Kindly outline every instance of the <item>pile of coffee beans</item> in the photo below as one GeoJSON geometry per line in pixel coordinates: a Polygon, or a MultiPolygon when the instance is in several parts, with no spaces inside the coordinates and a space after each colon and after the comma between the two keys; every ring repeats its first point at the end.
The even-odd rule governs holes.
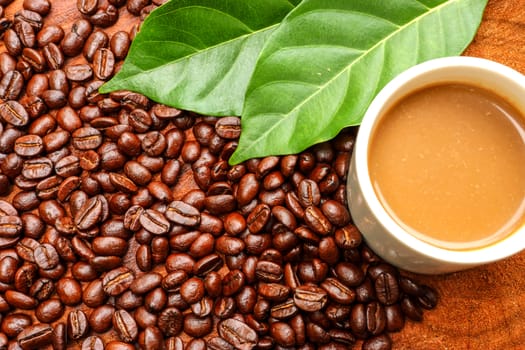
{"type": "Polygon", "coordinates": [[[3,10],[10,0],[0,0],[0,29],[5,50],[0,57],[0,209],[0,349],[111,349],[222,349],[349,349],[356,343],[366,350],[392,348],[390,333],[402,330],[406,319],[421,321],[424,310],[433,308],[438,301],[434,289],[419,284],[379,258],[364,243],[347,210],[345,184],[355,133],[353,129],[345,130],[332,141],[320,144],[297,155],[253,159],[234,166],[227,164],[241,133],[239,117],[211,118],[157,104],[137,92],[121,91],[102,96],[97,88],[114,75],[124,60],[137,27],[108,34],[103,29],[114,25],[122,13],[143,17],[163,1],[137,0],[77,0],[78,15],[69,31],[44,19],[51,9],[51,0],[26,0],[14,16],[6,17],[3,10]]]}

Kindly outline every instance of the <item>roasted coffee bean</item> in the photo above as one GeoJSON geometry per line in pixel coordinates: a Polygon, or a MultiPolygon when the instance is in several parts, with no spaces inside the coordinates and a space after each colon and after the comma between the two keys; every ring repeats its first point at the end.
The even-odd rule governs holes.
{"type": "Polygon", "coordinates": [[[29,134],[31,135],[26,135],[21,137],[16,140],[14,147],[14,151],[19,155],[23,157],[30,157],[38,155],[42,152],[44,148],[42,139],[37,135],[33,135],[29,134]]]}
{"type": "Polygon", "coordinates": [[[106,344],[105,350],[134,350],[135,348],[135,346],[134,345],[123,342],[117,341],[111,341],[106,344]]]}
{"type": "Polygon", "coordinates": [[[257,233],[261,231],[268,222],[270,218],[271,214],[271,210],[269,206],[265,204],[259,204],[251,211],[246,220],[248,229],[252,233],[257,233]]]}
{"type": "Polygon", "coordinates": [[[208,349],[213,350],[235,350],[235,347],[222,338],[218,337],[212,337],[212,338],[208,340],[207,345],[208,349]]]}
{"type": "Polygon", "coordinates": [[[205,290],[203,281],[199,278],[194,277],[187,280],[181,285],[180,292],[183,300],[189,304],[195,303],[201,300],[204,296],[205,290]]]}
{"type": "Polygon", "coordinates": [[[386,330],[389,332],[398,332],[404,327],[405,321],[404,315],[398,303],[393,305],[388,305],[384,307],[385,312],[386,324],[386,330]]]}
{"type": "Polygon", "coordinates": [[[123,310],[119,310],[114,313],[113,318],[113,327],[117,332],[121,340],[128,343],[132,343],[137,339],[138,335],[138,330],[136,322],[133,318],[127,311],[123,310]]]}
{"type": "Polygon", "coordinates": [[[333,225],[340,227],[347,225],[350,221],[350,215],[348,209],[340,203],[336,201],[332,200],[327,200],[321,205],[321,209],[323,213],[333,225]]]}
{"type": "Polygon", "coordinates": [[[322,288],[316,287],[312,285],[304,285],[296,288],[294,295],[294,302],[296,306],[302,310],[309,312],[312,312],[320,310],[325,306],[328,300],[327,293],[322,288]]]}
{"type": "Polygon", "coordinates": [[[275,283],[279,282],[283,277],[283,271],[280,265],[274,262],[268,261],[260,261],[256,263],[255,273],[256,277],[261,281],[275,283]]]}
{"type": "Polygon", "coordinates": [[[104,196],[98,195],[89,199],[76,214],[74,218],[74,222],[79,230],[87,230],[92,228],[96,225],[106,220],[109,210],[107,201],[104,196]]]}
{"type": "MultiPolygon", "coordinates": [[[[432,288],[428,286],[424,285],[423,284],[420,288],[420,292],[417,299],[420,305],[424,308],[429,310],[434,308],[437,304],[438,300],[438,296],[436,291],[432,288]]],[[[377,284],[377,279],[376,282],[377,284]]]]}
{"type": "Polygon", "coordinates": [[[299,310],[293,299],[288,299],[288,300],[282,303],[275,305],[271,308],[270,313],[271,317],[280,320],[286,320],[291,318],[298,314],[299,310]]]}
{"type": "Polygon", "coordinates": [[[123,293],[129,288],[135,277],[133,273],[129,268],[123,266],[112,270],[107,273],[102,280],[104,292],[111,296],[115,296],[123,293]]]}
{"type": "MultiPolygon", "coordinates": [[[[116,31],[112,36],[110,42],[110,47],[116,59],[120,60],[124,59],[127,53],[131,43],[128,33],[124,31],[116,31]]],[[[157,112],[156,115],[159,116],[160,113],[157,112]]]]}
{"type": "Polygon", "coordinates": [[[12,338],[16,337],[25,329],[29,328],[32,323],[31,317],[23,313],[12,313],[5,316],[2,321],[0,327],[2,332],[6,334],[8,337],[12,338]]]}
{"type": "Polygon", "coordinates": [[[37,300],[25,294],[18,291],[12,290],[6,290],[4,297],[7,302],[11,307],[16,308],[27,310],[32,310],[37,306],[38,302],[37,300]]]}
{"type": "Polygon", "coordinates": [[[384,272],[379,274],[374,282],[374,286],[378,300],[385,305],[391,305],[397,302],[400,296],[400,289],[396,277],[390,273],[384,272]]]}
{"type": "Polygon", "coordinates": [[[43,47],[51,43],[58,44],[62,39],[64,35],[64,31],[60,26],[56,25],[45,25],[38,33],[36,37],[39,47],[43,47]]]}
{"type": "Polygon", "coordinates": [[[36,12],[41,15],[44,16],[48,14],[50,10],[51,6],[50,2],[47,0],[35,0],[37,1],[24,0],[23,5],[23,9],[31,11],[36,12]]]}
{"type": "Polygon", "coordinates": [[[236,139],[240,136],[241,124],[240,119],[236,117],[227,117],[219,119],[215,126],[215,130],[220,137],[227,139],[236,139]]]}
{"type": "Polygon", "coordinates": [[[113,52],[106,48],[99,48],[95,53],[93,57],[93,71],[96,78],[102,80],[106,80],[112,76],[114,68],[115,60],[113,52]]]}
{"type": "Polygon", "coordinates": [[[0,118],[7,123],[17,127],[25,126],[29,121],[29,116],[25,108],[18,102],[14,100],[10,100],[0,104],[0,118]]]}
{"type": "Polygon", "coordinates": [[[51,323],[58,320],[62,316],[64,312],[64,306],[59,299],[53,298],[44,301],[40,303],[37,307],[35,311],[35,315],[38,320],[43,323],[51,323]]]}
{"type": "Polygon", "coordinates": [[[104,344],[101,338],[97,336],[90,336],[86,338],[85,338],[82,344],[81,350],[103,350],[104,348],[104,344]]]}
{"type": "Polygon", "coordinates": [[[275,283],[260,283],[258,291],[260,295],[270,301],[275,302],[281,302],[285,301],[288,297],[290,292],[290,288],[284,285],[279,284],[275,283]]]}
{"type": "Polygon", "coordinates": [[[204,297],[199,301],[191,305],[191,309],[194,314],[199,317],[205,317],[211,314],[213,310],[214,304],[214,302],[212,298],[205,296],[207,297],[204,297]]]}
{"type": "Polygon", "coordinates": [[[91,15],[95,13],[98,7],[98,0],[77,0],[77,8],[80,13],[84,15],[91,15]]]}
{"type": "MultiPolygon", "coordinates": [[[[163,336],[161,332],[158,327],[152,326],[148,326],[139,334],[138,339],[139,346],[144,349],[152,349],[150,350],[158,349],[162,349],[164,341],[163,336]]],[[[205,342],[204,344],[204,350],[206,347],[205,342]]],[[[203,340],[200,341],[204,342],[203,340]]]]}
{"type": "Polygon", "coordinates": [[[140,15],[141,11],[145,6],[149,4],[150,0],[131,0],[127,2],[126,7],[129,12],[136,16],[140,15]]]}
{"type": "Polygon", "coordinates": [[[92,249],[95,254],[98,254],[108,256],[114,255],[115,256],[123,256],[127,253],[128,244],[126,240],[122,238],[116,237],[104,236],[106,237],[97,237],[93,239],[92,244],[92,249]]]}
{"type": "Polygon", "coordinates": [[[71,306],[76,305],[80,303],[82,298],[82,291],[80,283],[74,279],[69,277],[64,277],[59,280],[56,284],[56,292],[62,303],[66,305],[71,306]]]}
{"type": "Polygon", "coordinates": [[[191,313],[184,316],[183,327],[184,332],[190,336],[197,338],[203,337],[207,335],[212,331],[213,325],[213,319],[209,316],[201,318],[191,313]]]}
{"type": "Polygon", "coordinates": [[[296,344],[295,333],[291,326],[284,322],[275,322],[270,325],[270,334],[275,341],[280,345],[284,347],[292,347],[296,344]]]}
{"type": "Polygon", "coordinates": [[[50,344],[51,344],[53,336],[53,329],[50,325],[46,324],[36,324],[24,329],[16,338],[18,343],[23,350],[30,349],[36,349],[43,348],[50,344]]]}
{"type": "Polygon", "coordinates": [[[44,101],[47,107],[51,109],[55,109],[63,107],[66,103],[67,102],[66,95],[60,90],[56,90],[50,89],[43,92],[41,97],[44,101]]]}
{"type": "MultiPolygon", "coordinates": [[[[4,99],[10,100],[14,100],[18,98],[21,94],[24,83],[24,79],[22,75],[19,71],[15,70],[10,70],[4,74],[0,82],[0,96],[4,99]]],[[[29,89],[29,85],[28,87],[25,89],[29,89]]]]}
{"type": "Polygon", "coordinates": [[[4,256],[0,261],[0,282],[7,283],[12,283],[14,279],[16,271],[18,267],[18,260],[13,257],[9,256],[4,256]]]}
{"type": "Polygon", "coordinates": [[[54,246],[50,244],[45,243],[37,247],[33,252],[34,256],[35,262],[41,269],[47,270],[55,268],[59,263],[59,256],[54,246]]]}
{"type": "Polygon", "coordinates": [[[362,348],[364,350],[390,350],[392,347],[392,341],[388,335],[387,334],[383,334],[371,338],[364,341],[362,348]]]}
{"type": "Polygon", "coordinates": [[[329,234],[332,230],[333,226],[327,218],[322,212],[321,210],[314,206],[310,206],[305,209],[304,220],[308,227],[317,233],[323,235],[329,234]]]}
{"type": "Polygon", "coordinates": [[[172,308],[167,308],[162,311],[159,315],[157,324],[162,333],[167,337],[175,336],[179,334],[183,327],[183,322],[184,316],[177,308],[171,307],[172,308]]]}
{"type": "Polygon", "coordinates": [[[153,209],[147,209],[142,212],[139,221],[143,228],[154,234],[160,235],[168,232],[170,228],[170,223],[162,213],[153,209]]]}
{"type": "Polygon", "coordinates": [[[181,201],[172,201],[168,206],[166,210],[166,218],[171,221],[177,224],[181,225],[190,226],[194,226],[199,225],[201,218],[200,212],[194,207],[181,201]]]}
{"type": "Polygon", "coordinates": [[[135,309],[144,304],[144,297],[142,296],[137,295],[129,290],[128,290],[123,293],[117,297],[115,301],[115,305],[117,308],[126,310],[131,311],[135,309]]]}
{"type": "Polygon", "coordinates": [[[18,237],[23,227],[22,219],[18,216],[0,216],[0,238],[13,238],[18,237]]]}
{"type": "Polygon", "coordinates": [[[106,7],[100,7],[94,14],[89,17],[90,22],[95,26],[103,27],[108,27],[114,24],[118,19],[118,9],[114,6],[110,4],[106,7]]]}
{"type": "Polygon", "coordinates": [[[225,340],[230,344],[237,349],[250,349],[254,347],[257,343],[259,338],[256,332],[252,329],[245,323],[240,321],[233,318],[229,318],[221,321],[217,326],[218,332],[221,338],[225,340]]]}
{"type": "Polygon", "coordinates": [[[349,287],[355,287],[361,284],[365,276],[363,272],[359,267],[354,264],[347,262],[339,262],[335,267],[334,271],[339,281],[345,284],[349,287]]]}

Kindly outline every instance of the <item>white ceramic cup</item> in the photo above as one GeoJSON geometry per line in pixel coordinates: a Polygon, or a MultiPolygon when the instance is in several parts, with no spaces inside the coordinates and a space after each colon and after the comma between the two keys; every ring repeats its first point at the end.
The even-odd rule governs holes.
{"type": "Polygon", "coordinates": [[[361,232],[368,245],[381,257],[392,264],[409,271],[428,274],[437,274],[458,271],[506,258],[525,248],[525,227],[521,227],[504,239],[488,246],[470,250],[450,250],[435,246],[419,239],[405,231],[385,210],[376,195],[369,176],[368,157],[368,147],[370,138],[378,124],[381,115],[403,97],[420,88],[438,83],[462,82],[485,88],[503,97],[525,116],[525,76],[507,66],[485,59],[470,57],[448,57],[431,60],[413,67],[400,74],[385,86],[370,105],[362,121],[355,144],[348,176],[347,190],[349,207],[353,221],[361,232]]]}

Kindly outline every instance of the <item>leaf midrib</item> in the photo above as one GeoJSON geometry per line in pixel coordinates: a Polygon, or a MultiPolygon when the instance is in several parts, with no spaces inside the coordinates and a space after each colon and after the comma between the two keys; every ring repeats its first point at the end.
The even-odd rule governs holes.
{"type": "MultiPolygon", "coordinates": [[[[423,4],[421,4],[430,10],[423,15],[415,18],[400,27],[395,31],[388,35],[370,48],[366,53],[355,60],[344,69],[343,69],[332,78],[320,86],[314,93],[309,96],[283,116],[282,118],[259,136],[258,139],[266,138],[270,133],[282,123],[294,112],[320,93],[325,87],[333,82],[359,62],[362,58],[367,56],[369,52],[371,52],[377,48],[393,36],[404,30],[408,26],[437,11],[441,8],[449,5],[460,0],[449,0],[433,8],[428,7],[423,4]]],[[[245,153],[255,146],[255,141],[250,146],[246,147],[241,154],[245,153]]],[[[270,113],[267,115],[273,115],[277,116],[283,114],[275,113],[270,113]]],[[[251,92],[258,90],[256,89],[251,92]]]]}

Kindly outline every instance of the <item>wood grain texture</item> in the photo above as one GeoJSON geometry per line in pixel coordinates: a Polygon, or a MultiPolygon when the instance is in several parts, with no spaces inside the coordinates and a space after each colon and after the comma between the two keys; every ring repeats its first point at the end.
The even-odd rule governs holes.
{"type": "MultiPolygon", "coordinates": [[[[417,280],[435,287],[439,291],[440,301],[436,309],[425,313],[423,323],[408,322],[402,332],[393,335],[395,349],[402,350],[479,349],[491,350],[510,349],[525,349],[525,279],[522,274],[525,269],[525,253],[521,253],[507,260],[467,271],[441,276],[414,276],[417,280]]],[[[466,55],[488,58],[499,62],[525,73],[525,0],[490,0],[479,31],[474,41],[466,51],[466,55]]],[[[73,21],[79,18],[75,0],[52,0],[52,11],[46,19],[46,23],[61,24],[67,31],[73,21]]],[[[129,30],[138,23],[138,19],[130,15],[125,9],[121,9],[120,18],[117,24],[105,31],[112,33],[118,30],[129,30]]],[[[195,186],[187,171],[175,192],[180,197],[190,188],[195,186]]],[[[6,9],[6,16],[9,17],[22,7],[22,0],[17,0],[6,9]]],[[[1,44],[0,51],[6,50],[1,44]]],[[[114,337],[112,333],[106,337],[114,337]]]]}

